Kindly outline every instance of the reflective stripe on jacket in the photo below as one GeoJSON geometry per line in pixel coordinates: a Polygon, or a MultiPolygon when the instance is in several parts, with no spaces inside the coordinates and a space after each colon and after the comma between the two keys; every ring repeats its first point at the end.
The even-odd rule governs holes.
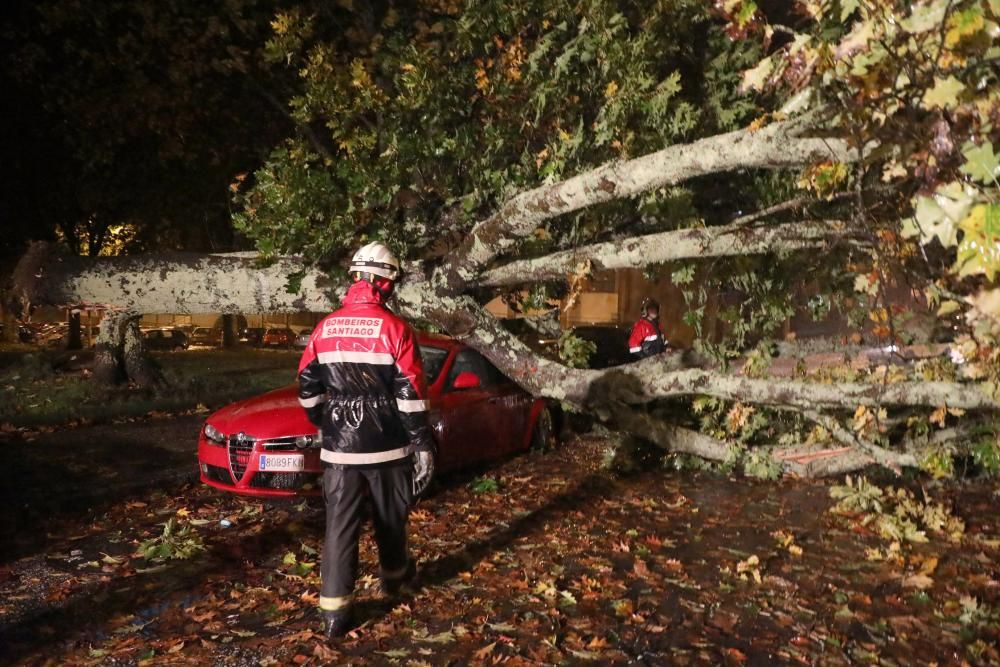
{"type": "Polygon", "coordinates": [[[321,458],[329,464],[341,466],[374,466],[395,464],[415,451],[433,451],[434,443],[428,420],[428,392],[419,349],[413,329],[402,319],[387,309],[378,290],[367,282],[358,281],[348,290],[343,307],[324,318],[313,331],[299,364],[299,400],[312,422],[320,428],[322,436],[321,458]]]}
{"type": "Polygon", "coordinates": [[[662,353],[666,348],[666,341],[660,328],[658,320],[654,321],[644,317],[638,320],[632,330],[628,342],[629,352],[637,358],[643,358],[662,353]]]}

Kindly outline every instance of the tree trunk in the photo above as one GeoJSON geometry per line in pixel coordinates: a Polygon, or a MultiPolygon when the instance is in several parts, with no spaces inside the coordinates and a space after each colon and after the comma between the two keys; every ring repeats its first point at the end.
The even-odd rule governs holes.
{"type": "Polygon", "coordinates": [[[222,317],[222,346],[227,349],[235,347],[237,340],[235,323],[236,319],[235,315],[231,314],[224,314],[222,317]]]}
{"type": "Polygon", "coordinates": [[[140,315],[133,315],[125,321],[123,331],[122,362],[127,380],[141,387],[151,387],[163,385],[165,381],[161,371],[146,352],[143,337],[138,325],[140,315]]]}
{"type": "Polygon", "coordinates": [[[83,346],[82,342],[81,319],[81,312],[77,309],[72,309],[69,311],[68,322],[69,325],[66,348],[69,350],[81,350],[83,346]]]}
{"type": "Polygon", "coordinates": [[[92,378],[99,385],[114,385],[123,381],[127,377],[124,368],[121,363],[124,346],[123,323],[128,314],[108,310],[100,323],[92,371],[92,378]]]}
{"type": "Polygon", "coordinates": [[[334,302],[332,292],[334,284],[323,272],[309,268],[301,258],[281,258],[263,267],[256,255],[243,253],[208,255],[184,253],[166,253],[161,255],[88,258],[58,254],[48,243],[33,243],[19,263],[14,275],[13,289],[23,304],[106,305],[138,313],[168,312],[177,313],[216,313],[233,314],[241,312],[282,313],[328,310],[334,302]],[[288,275],[305,270],[300,295],[287,293],[288,275]]]}
{"type": "Polygon", "coordinates": [[[95,351],[93,370],[93,379],[97,384],[112,385],[130,382],[142,387],[158,386],[165,382],[162,374],[145,352],[142,335],[138,326],[138,321],[141,316],[132,312],[108,311],[101,323],[95,351]]]}

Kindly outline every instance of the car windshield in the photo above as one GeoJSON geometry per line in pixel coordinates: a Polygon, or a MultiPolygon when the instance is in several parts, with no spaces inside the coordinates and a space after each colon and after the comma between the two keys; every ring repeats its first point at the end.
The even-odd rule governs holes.
{"type": "Polygon", "coordinates": [[[447,349],[422,345],[420,349],[422,359],[425,373],[428,384],[434,384],[441,372],[444,363],[448,355],[447,349]]]}

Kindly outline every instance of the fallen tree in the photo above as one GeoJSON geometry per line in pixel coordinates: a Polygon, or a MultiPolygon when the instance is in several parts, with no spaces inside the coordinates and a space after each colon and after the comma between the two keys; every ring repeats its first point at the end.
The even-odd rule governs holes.
{"type": "MultiPolygon", "coordinates": [[[[844,378],[809,375],[788,379],[706,365],[681,354],[607,369],[578,368],[531,350],[482,307],[499,289],[528,289],[609,269],[730,260],[742,263],[730,273],[749,285],[755,273],[770,276],[783,256],[828,259],[829,283],[820,291],[844,295],[873,322],[875,337],[891,346],[902,340],[889,290],[894,270],[926,288],[927,300],[937,306],[967,272],[994,275],[993,257],[966,246],[964,268],[951,269],[921,247],[936,238],[948,252],[958,244],[957,223],[971,237],[986,227],[986,194],[970,186],[948,186],[947,200],[908,200],[909,194],[964,173],[987,185],[997,172],[978,151],[993,126],[978,83],[981,42],[962,39],[948,47],[973,62],[965,72],[967,99],[948,99],[959,87],[941,87],[938,62],[925,54],[914,63],[910,36],[928,47],[948,20],[950,4],[933,20],[897,6],[898,21],[885,21],[861,6],[831,31],[832,17],[818,17],[810,35],[798,36],[745,74],[749,88],[789,86],[787,111],[764,113],[740,130],[710,132],[693,117],[669,120],[663,110],[676,83],[672,74],[619,109],[617,78],[596,86],[584,75],[555,95],[536,65],[532,75],[509,74],[525,60],[516,43],[498,38],[486,20],[454,23],[461,56],[429,56],[415,65],[390,47],[371,56],[385,67],[359,59],[342,68],[303,68],[304,87],[318,98],[355,99],[357,106],[305,110],[331,129],[340,162],[310,149],[316,133],[271,157],[242,197],[236,224],[263,249],[256,255],[171,255],[84,260],[61,258],[38,245],[24,257],[14,279],[21,303],[103,303],[127,312],[287,312],[333,308],[339,281],[317,265],[334,266],[355,243],[381,230],[410,257],[396,300],[401,311],[449,333],[477,350],[528,391],[586,412],[672,452],[725,461],[779,432],[745,425],[753,411],[797,430],[810,423],[838,446],[761,457],[802,474],[835,474],[874,463],[894,469],[937,461],[956,441],[919,440],[910,431],[958,418],[972,424],[985,423],[998,406],[996,357],[988,346],[973,343],[968,369],[909,369],[896,378],[887,370],[844,378]],[[706,224],[689,215],[670,221],[671,189],[683,185],[730,192],[731,182],[768,172],[783,174],[784,183],[767,191],[806,190],[764,207],[729,224],[706,224]],[[472,128],[465,113],[481,114],[482,128],[510,131],[505,141],[437,141],[457,127],[472,128]],[[595,110],[588,147],[602,159],[564,157],[589,129],[562,99],[586,100],[595,110]],[[667,227],[641,233],[625,210],[657,198],[667,227]],[[625,158],[628,137],[646,131],[625,112],[637,105],[647,110],[646,153],[625,158]],[[422,85],[422,101],[472,99],[471,111],[454,102],[414,118],[413,91],[422,85]],[[700,425],[693,406],[708,397],[718,420],[732,415],[728,428],[700,425]],[[868,59],[875,40],[864,37],[897,24],[909,26],[882,37],[879,48],[897,48],[892,58],[868,59]],[[886,90],[871,91],[871,80],[850,69],[857,54],[859,67],[885,67],[886,90]],[[960,156],[945,117],[961,105],[965,148],[960,156]],[[525,138],[525,98],[537,104],[539,144],[525,138]],[[618,158],[607,157],[614,142],[597,132],[611,112],[617,113],[618,158]],[[912,138],[933,131],[946,138],[934,144],[934,163],[912,138]],[[906,105],[897,96],[895,73],[909,59],[906,105]],[[366,67],[404,72],[396,83],[376,82],[366,67]],[[802,114],[795,109],[823,93],[825,102],[802,114]],[[509,89],[493,86],[491,77],[506,76],[509,89]],[[698,130],[702,138],[662,142],[698,130]],[[512,185],[526,183],[521,192],[505,197],[512,185]],[[480,162],[495,144],[505,149],[480,162]],[[477,55],[481,47],[495,52],[488,59],[477,55]],[[816,216],[809,206],[833,208],[816,216]],[[537,251],[537,241],[558,240],[537,251]]],[[[626,70],[643,69],[631,52],[613,52],[616,31],[627,21],[614,7],[601,7],[566,38],[564,56],[572,57],[585,37],[626,70]]],[[[641,51],[670,34],[672,17],[656,14],[622,38],[641,51]]],[[[560,66],[549,37],[539,38],[537,57],[560,66]]],[[[755,23],[733,15],[727,29],[750,30],[755,23]]],[[[769,323],[788,316],[788,308],[772,308],[769,323]]],[[[318,43],[307,58],[336,52],[318,43]]],[[[943,314],[964,307],[952,297],[943,314]]],[[[724,104],[716,98],[705,100],[705,110],[724,104]]]]}
{"type": "MultiPolygon", "coordinates": [[[[797,411],[829,427],[831,418],[815,411],[821,409],[853,411],[858,406],[919,407],[990,411],[999,406],[994,398],[977,385],[957,382],[904,382],[883,386],[876,382],[825,384],[784,379],[756,379],[711,369],[684,368],[680,356],[647,360],[605,370],[575,369],[531,351],[463,290],[500,285],[563,278],[571,257],[588,256],[614,265],[612,248],[625,249],[630,267],[643,267],[669,259],[691,259],[713,254],[751,254],[819,247],[845,238],[848,223],[807,221],[745,229],[733,226],[663,233],[655,236],[663,252],[633,252],[628,244],[643,245],[643,237],[512,263],[486,272],[474,268],[516,246],[517,234],[528,235],[542,216],[557,215],[553,207],[540,212],[538,202],[558,200],[564,189],[557,184],[501,208],[506,211],[536,210],[531,223],[510,224],[496,215],[477,225],[475,253],[467,246],[434,268],[411,262],[406,269],[408,277],[396,297],[405,314],[431,322],[476,349],[528,391],[595,413],[624,430],[641,436],[669,450],[722,461],[730,448],[724,443],[657,420],[636,408],[658,400],[703,396],[797,411]]],[[[265,263],[254,254],[141,256],[93,259],[61,256],[39,243],[23,257],[15,284],[21,303],[100,303],[120,309],[127,315],[108,318],[99,340],[98,356],[109,356],[106,366],[122,369],[132,379],[149,382],[133,350],[115,354],[111,331],[117,326],[123,346],[135,312],[214,313],[324,311],[335,307],[337,281],[300,258],[285,257],[265,263]],[[285,290],[289,274],[302,280],[296,293],[285,290]]],[[[572,197],[575,207],[603,201],[632,172],[627,163],[614,169],[601,168],[577,180],[606,185],[572,197]]],[[[853,440],[850,468],[874,462],[893,467],[916,464],[913,454],[892,452],[853,440]]],[[[741,163],[706,158],[703,150],[675,150],[674,172],[692,177],[741,163]]],[[[757,155],[757,165],[786,166],[792,154],[805,161],[816,158],[816,142],[782,134],[784,145],[771,163],[757,155]]],[[[843,472],[844,464],[833,468],[807,470],[843,472]]],[[[732,136],[716,145],[730,146],[732,136]]],[[[663,181],[650,179],[648,188],[663,181]]],[[[840,428],[837,439],[848,439],[840,428]]]]}

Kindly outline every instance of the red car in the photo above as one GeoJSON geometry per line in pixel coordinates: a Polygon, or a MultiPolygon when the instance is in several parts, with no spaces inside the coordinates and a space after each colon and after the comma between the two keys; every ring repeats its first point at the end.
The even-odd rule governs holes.
{"type": "MultiPolygon", "coordinates": [[[[419,339],[431,401],[431,419],[438,443],[437,472],[495,459],[535,446],[546,447],[555,435],[552,410],[543,399],[535,399],[503,375],[479,353],[448,337],[420,334],[419,339]]],[[[318,494],[322,468],[316,431],[298,402],[297,386],[291,385],[227,406],[208,417],[199,437],[199,459],[202,482],[220,489],[250,496],[274,497],[318,494]]]]}
{"type": "Polygon", "coordinates": [[[290,329],[273,328],[265,330],[262,340],[263,347],[291,347],[295,339],[296,334],[290,329]]]}

